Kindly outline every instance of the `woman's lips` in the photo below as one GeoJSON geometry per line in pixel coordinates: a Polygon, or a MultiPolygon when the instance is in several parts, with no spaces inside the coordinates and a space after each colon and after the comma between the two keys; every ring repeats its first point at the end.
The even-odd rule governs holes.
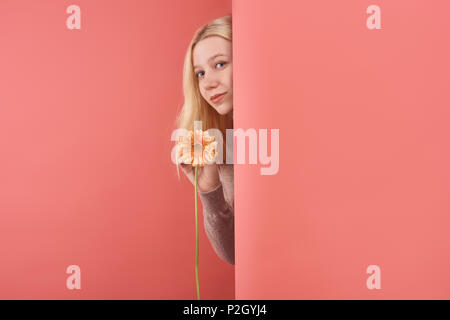
{"type": "Polygon", "coordinates": [[[211,100],[213,103],[217,103],[221,101],[227,92],[223,93],[219,95],[213,96],[211,99],[211,100]]]}

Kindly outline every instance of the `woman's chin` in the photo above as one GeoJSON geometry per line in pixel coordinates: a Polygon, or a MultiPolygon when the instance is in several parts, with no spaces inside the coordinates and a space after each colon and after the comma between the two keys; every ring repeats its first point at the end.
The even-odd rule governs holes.
{"type": "Polygon", "coordinates": [[[232,111],[233,110],[233,106],[229,104],[221,104],[215,108],[217,112],[221,115],[225,115],[232,111]]]}

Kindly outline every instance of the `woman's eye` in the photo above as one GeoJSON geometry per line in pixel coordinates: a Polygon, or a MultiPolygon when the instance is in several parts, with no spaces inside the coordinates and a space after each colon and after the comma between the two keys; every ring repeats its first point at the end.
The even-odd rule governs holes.
{"type": "MultiPolygon", "coordinates": [[[[201,71],[196,73],[197,77],[197,78],[201,78],[204,74],[204,71],[201,71]]],[[[222,66],[226,65],[227,62],[219,62],[215,64],[217,65],[215,66],[221,65],[218,67],[224,67],[222,66]]]]}

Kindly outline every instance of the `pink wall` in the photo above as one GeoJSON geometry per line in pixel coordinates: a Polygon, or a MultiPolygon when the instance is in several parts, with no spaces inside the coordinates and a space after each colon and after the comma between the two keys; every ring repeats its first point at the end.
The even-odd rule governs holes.
{"type": "MultiPolygon", "coordinates": [[[[82,19],[81,30],[66,29],[67,9],[71,1],[4,1],[0,1],[0,252],[0,299],[196,299],[194,267],[195,255],[194,192],[187,178],[178,183],[175,167],[170,160],[171,141],[170,136],[175,115],[182,104],[181,77],[185,50],[195,30],[212,19],[231,12],[231,1],[166,1],[77,1],[82,19]],[[66,268],[73,263],[81,267],[81,290],[67,290],[66,285],[66,268]]],[[[202,299],[234,299],[234,268],[217,258],[207,239],[200,219],[200,290],[202,299]]]]}
{"type": "Polygon", "coordinates": [[[200,216],[200,289],[202,299],[369,299],[450,298],[450,265],[449,204],[450,177],[448,76],[450,71],[448,35],[450,6],[447,1],[355,1],[344,5],[335,1],[277,1],[233,0],[203,1],[76,1],[82,10],[82,30],[67,30],[65,22],[70,1],[2,1],[0,5],[0,256],[0,299],[195,299],[193,187],[184,177],[180,183],[170,159],[172,122],[182,103],[181,73],[185,49],[196,29],[212,19],[233,11],[234,53],[235,128],[280,129],[280,169],[275,176],[260,175],[259,165],[235,165],[236,268],[223,262],[215,254],[205,234],[200,216]],[[366,29],[366,7],[377,3],[382,9],[382,30],[366,29]],[[66,289],[66,267],[73,264],[81,266],[82,290],[66,289]],[[368,265],[381,267],[381,290],[369,290],[366,286],[368,265]]]}
{"type": "Polygon", "coordinates": [[[233,1],[234,44],[235,128],[280,128],[280,167],[277,175],[263,176],[259,174],[259,165],[236,166],[236,299],[383,299],[450,298],[450,233],[449,106],[450,45],[448,41],[450,5],[448,1],[351,1],[273,1],[233,1]],[[382,30],[369,30],[366,26],[366,7],[377,3],[381,8],[382,30]],[[366,269],[370,264],[381,267],[381,290],[368,290],[366,269]]]}

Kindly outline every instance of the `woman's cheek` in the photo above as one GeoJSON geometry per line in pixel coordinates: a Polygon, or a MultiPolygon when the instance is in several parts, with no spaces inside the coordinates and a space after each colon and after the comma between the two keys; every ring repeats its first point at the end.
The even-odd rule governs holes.
{"type": "Polygon", "coordinates": [[[228,81],[230,89],[232,88],[233,84],[233,75],[231,67],[230,70],[228,77],[229,81],[228,81]]]}

